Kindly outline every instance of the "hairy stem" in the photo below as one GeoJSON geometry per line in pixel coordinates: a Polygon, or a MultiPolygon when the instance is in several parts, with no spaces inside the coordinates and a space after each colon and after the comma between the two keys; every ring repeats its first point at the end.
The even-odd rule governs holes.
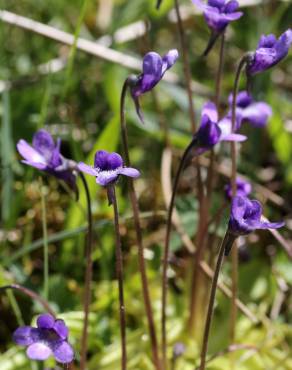
{"type": "MultiPolygon", "coordinates": [[[[230,340],[233,344],[235,337],[235,331],[237,312],[237,307],[236,303],[238,287],[238,252],[237,248],[233,248],[232,253],[232,292],[231,311],[230,334],[230,340]]],[[[244,55],[240,61],[237,68],[233,89],[232,96],[232,132],[236,131],[236,104],[237,94],[239,86],[240,75],[242,70],[246,63],[247,59],[247,55],[244,55]]],[[[232,164],[231,177],[232,197],[236,196],[237,189],[236,188],[236,169],[237,165],[236,144],[235,142],[231,142],[231,156],[232,164]]]]}
{"type": "Polygon", "coordinates": [[[81,342],[81,348],[80,369],[85,370],[86,366],[87,356],[88,332],[89,306],[90,308],[91,294],[92,270],[92,243],[93,239],[92,230],[92,221],[91,200],[88,185],[84,175],[81,171],[79,174],[83,184],[86,196],[87,206],[87,211],[88,231],[86,237],[86,249],[85,254],[86,262],[85,281],[84,304],[83,308],[84,314],[84,318],[82,335],[81,342]]]}
{"type": "Polygon", "coordinates": [[[209,302],[204,331],[203,341],[201,353],[201,360],[199,369],[204,370],[205,368],[209,337],[212,319],[217,286],[220,270],[223,262],[224,256],[225,248],[229,248],[233,244],[235,237],[227,231],[222,242],[220,247],[217,261],[212,282],[209,302]]]}
{"type": "MultiPolygon", "coordinates": [[[[139,207],[134,185],[133,180],[129,177],[129,191],[132,208],[137,241],[138,249],[138,258],[139,270],[141,279],[143,299],[147,318],[153,362],[156,370],[162,370],[159,355],[159,350],[155,325],[152,310],[147,276],[144,258],[144,250],[141,226],[139,212],[139,207]]],[[[126,164],[127,166],[131,166],[129,151],[127,128],[125,116],[125,103],[126,95],[129,84],[129,79],[126,79],[123,86],[121,95],[120,106],[120,119],[122,140],[124,149],[126,164]]]]}
{"type": "Polygon", "coordinates": [[[168,210],[167,222],[166,229],[166,233],[164,249],[163,263],[162,280],[162,292],[161,325],[162,349],[162,353],[164,369],[166,369],[166,364],[167,360],[166,357],[167,339],[166,330],[166,315],[167,293],[167,272],[169,256],[169,249],[170,239],[172,220],[172,216],[174,208],[175,203],[175,199],[178,188],[179,181],[187,158],[191,150],[194,146],[196,140],[195,136],[184,152],[182,157],[175,177],[171,198],[168,210]]]}
{"type": "Polygon", "coordinates": [[[115,239],[116,237],[116,273],[118,281],[119,297],[120,324],[121,344],[122,357],[121,360],[121,369],[126,370],[127,366],[126,338],[126,329],[125,306],[124,300],[123,279],[123,261],[122,256],[121,241],[119,229],[119,218],[117,202],[116,198],[115,187],[113,184],[108,187],[108,192],[110,203],[112,203],[114,211],[115,239]]]}
{"type": "Polygon", "coordinates": [[[187,93],[189,105],[189,114],[191,126],[191,132],[194,134],[196,130],[195,111],[192,97],[191,74],[190,68],[189,61],[188,49],[186,43],[184,30],[182,21],[180,13],[179,4],[178,0],[174,0],[176,14],[177,16],[177,23],[178,29],[181,48],[183,60],[183,68],[185,79],[187,93]]]}
{"type": "Polygon", "coordinates": [[[54,312],[51,308],[48,302],[43,298],[33,291],[25,287],[18,284],[10,284],[8,285],[7,285],[0,287],[0,291],[3,291],[9,289],[13,289],[21,292],[33,300],[35,300],[42,305],[45,310],[46,311],[54,317],[56,317],[56,316],[54,312]]]}

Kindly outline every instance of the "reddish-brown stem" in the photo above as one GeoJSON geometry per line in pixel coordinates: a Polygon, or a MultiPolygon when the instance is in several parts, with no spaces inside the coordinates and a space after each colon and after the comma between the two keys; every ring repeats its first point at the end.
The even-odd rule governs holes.
{"type": "Polygon", "coordinates": [[[174,211],[175,199],[179,182],[186,160],[192,149],[197,138],[194,138],[188,146],[184,152],[179,164],[179,166],[175,176],[172,194],[168,210],[165,241],[163,257],[162,286],[162,296],[161,319],[161,324],[162,356],[164,369],[166,369],[167,365],[166,351],[167,347],[166,321],[167,290],[167,272],[169,256],[169,249],[172,219],[173,209],[174,211]]]}
{"type": "Polygon", "coordinates": [[[230,248],[234,241],[235,237],[227,231],[221,244],[215,269],[213,278],[212,283],[208,308],[205,325],[201,355],[201,360],[199,370],[205,370],[206,358],[207,353],[209,336],[213,314],[214,305],[216,293],[218,280],[221,267],[223,262],[224,256],[225,248],[230,248]]]}
{"type": "Polygon", "coordinates": [[[85,256],[86,262],[85,281],[84,304],[84,318],[82,335],[81,342],[81,349],[80,370],[85,370],[86,366],[87,356],[88,330],[89,309],[90,305],[91,297],[92,268],[92,221],[91,202],[89,190],[87,182],[82,172],[79,173],[79,174],[83,184],[86,196],[87,204],[87,212],[88,226],[88,230],[86,238],[86,247],[85,256]]]}
{"type": "MultiPolygon", "coordinates": [[[[207,238],[207,229],[211,196],[213,185],[215,155],[212,148],[210,158],[210,165],[208,169],[207,184],[207,190],[205,195],[200,203],[200,218],[196,241],[197,250],[195,255],[194,262],[192,267],[191,284],[189,319],[188,326],[190,332],[192,332],[195,320],[199,296],[200,280],[200,272],[199,265],[203,255],[206,236],[207,238]]],[[[218,67],[216,76],[215,103],[219,116],[219,108],[221,87],[222,71],[223,69],[224,53],[225,35],[223,31],[221,37],[220,50],[218,67]]]]}
{"type": "Polygon", "coordinates": [[[115,185],[109,185],[108,189],[108,197],[112,206],[113,204],[114,214],[115,235],[116,241],[116,273],[118,281],[119,299],[120,326],[121,342],[121,350],[122,354],[121,363],[121,370],[127,370],[127,363],[126,340],[126,328],[125,305],[124,301],[123,278],[123,261],[122,256],[121,241],[119,229],[119,218],[118,209],[115,190],[115,185]]]}
{"type": "MultiPolygon", "coordinates": [[[[142,233],[140,221],[138,201],[135,190],[133,181],[130,177],[129,182],[129,191],[132,208],[138,248],[138,262],[142,285],[142,290],[144,303],[148,324],[153,362],[156,370],[162,370],[159,355],[159,350],[155,326],[151,304],[148,282],[144,257],[144,251],[142,233]]],[[[122,139],[124,150],[126,166],[131,166],[129,151],[127,128],[125,116],[125,103],[126,95],[129,84],[129,78],[127,78],[123,85],[120,102],[120,119],[122,139]]]]}

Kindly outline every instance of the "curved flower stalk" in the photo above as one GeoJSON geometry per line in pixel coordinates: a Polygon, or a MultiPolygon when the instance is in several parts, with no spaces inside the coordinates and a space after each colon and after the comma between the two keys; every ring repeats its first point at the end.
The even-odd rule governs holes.
{"type": "Polygon", "coordinates": [[[230,121],[218,121],[218,113],[215,104],[211,102],[208,102],[204,104],[201,115],[201,124],[199,129],[184,152],[175,176],[171,199],[169,206],[168,212],[166,233],[164,251],[162,281],[162,311],[161,315],[162,339],[162,349],[164,361],[166,358],[166,318],[167,284],[167,271],[169,256],[169,249],[171,226],[172,217],[177,189],[178,189],[179,180],[186,162],[190,155],[194,156],[198,156],[211,149],[218,143],[223,141],[240,142],[247,140],[245,136],[232,132],[230,121]]]}
{"type": "Polygon", "coordinates": [[[176,61],[178,57],[178,51],[175,49],[169,51],[162,57],[157,53],[152,51],[146,54],[143,59],[143,70],[141,74],[137,76],[132,76],[129,80],[130,91],[135,105],[137,114],[141,121],[144,122],[144,117],[140,105],[139,101],[139,97],[143,94],[153,89],[163,77],[166,71],[173,66],[176,61]]]}
{"type": "Polygon", "coordinates": [[[115,223],[116,247],[116,271],[118,282],[119,296],[120,318],[121,342],[122,351],[121,366],[122,370],[126,370],[127,366],[126,335],[126,326],[125,309],[123,283],[123,267],[121,243],[119,229],[119,222],[118,209],[115,191],[115,185],[120,175],[136,178],[140,175],[139,171],[133,168],[124,166],[122,157],[117,152],[110,153],[104,150],[96,151],[93,168],[81,162],[77,165],[79,170],[88,174],[96,177],[96,182],[107,189],[109,205],[113,204],[115,223]]]}
{"type": "MultiPolygon", "coordinates": [[[[162,370],[161,364],[159,356],[159,351],[156,331],[151,302],[149,291],[145,260],[144,259],[144,250],[142,232],[139,211],[139,205],[133,181],[130,178],[129,185],[129,194],[133,212],[133,216],[136,234],[138,249],[138,259],[139,271],[141,279],[143,299],[147,320],[150,340],[153,364],[154,364],[156,370],[162,370]]],[[[125,105],[127,90],[132,88],[139,79],[135,76],[129,76],[125,81],[122,88],[120,100],[120,122],[122,142],[124,150],[126,166],[131,166],[129,151],[127,127],[125,112],[125,105]]]]}
{"type": "Polygon", "coordinates": [[[74,350],[68,342],[68,337],[69,331],[64,321],[60,319],[55,319],[51,314],[43,314],[37,317],[37,327],[25,326],[20,327],[13,333],[13,340],[19,345],[27,347],[26,354],[32,360],[36,360],[43,361],[52,356],[56,359],[57,362],[64,364],[68,364],[72,362],[74,358],[74,350]]]}
{"type": "MultiPolygon", "coordinates": [[[[247,196],[252,192],[252,188],[251,184],[247,181],[239,177],[237,177],[236,180],[236,195],[239,196],[247,196]]],[[[233,184],[229,183],[224,188],[226,196],[228,199],[232,199],[232,185],[233,184]]]]}
{"type": "Polygon", "coordinates": [[[229,23],[233,21],[238,20],[243,14],[242,12],[238,11],[239,3],[235,0],[228,1],[224,0],[208,0],[207,4],[201,0],[191,0],[203,13],[205,19],[208,26],[211,30],[211,36],[208,44],[206,49],[203,54],[206,56],[213,46],[221,33],[224,32],[229,23]]]}
{"type": "Polygon", "coordinates": [[[76,164],[74,161],[64,158],[60,151],[61,144],[61,140],[59,137],[55,143],[50,133],[43,129],[41,129],[34,134],[33,138],[32,145],[28,144],[24,139],[19,140],[17,144],[17,149],[23,158],[22,162],[33,167],[46,172],[66,182],[72,189],[76,191],[76,175],[74,171],[76,164]]]}
{"type": "Polygon", "coordinates": [[[234,242],[239,235],[246,235],[258,229],[273,229],[283,227],[285,222],[278,222],[274,223],[261,221],[262,211],[262,205],[256,200],[251,200],[244,196],[235,196],[232,201],[230,217],[228,227],[224,238],[221,244],[215,269],[210,295],[204,332],[203,343],[201,353],[201,361],[199,369],[201,370],[205,370],[206,358],[208,346],[208,342],[213,313],[215,299],[218,280],[221,267],[223,263],[224,255],[228,256],[234,242]]]}
{"type": "MultiPolygon", "coordinates": [[[[246,91],[241,91],[237,93],[236,102],[236,119],[240,125],[245,122],[249,123],[255,127],[263,127],[267,125],[268,120],[272,114],[272,110],[271,106],[264,102],[255,102],[251,95],[246,91]]],[[[231,109],[232,106],[232,94],[229,95],[228,102],[231,109]]],[[[232,119],[231,118],[231,110],[228,114],[228,118],[232,119]]]]}
{"type": "Polygon", "coordinates": [[[290,47],[292,43],[292,29],[288,29],[278,39],[272,34],[266,35],[262,35],[259,41],[258,46],[256,50],[250,54],[250,58],[247,65],[246,71],[248,76],[252,76],[256,74],[260,73],[272,67],[281,61],[288,53],[290,47]]]}

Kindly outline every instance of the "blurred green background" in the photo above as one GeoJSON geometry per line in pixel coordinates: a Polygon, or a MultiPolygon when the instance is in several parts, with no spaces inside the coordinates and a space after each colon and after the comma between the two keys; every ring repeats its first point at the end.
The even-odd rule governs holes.
{"type": "MultiPolygon", "coordinates": [[[[136,72],[123,66],[64,45],[51,39],[0,21],[0,66],[1,166],[0,285],[18,282],[42,294],[43,280],[43,244],[41,190],[45,193],[50,259],[50,303],[70,327],[70,340],[78,356],[82,323],[83,276],[85,264],[83,251],[86,225],[85,198],[81,187],[79,203],[53,178],[44,175],[20,163],[15,146],[20,137],[30,142],[33,134],[39,128],[44,127],[54,135],[62,138],[62,151],[66,157],[91,163],[96,149],[122,152],[119,125],[119,102],[122,85],[129,73],[136,72]]],[[[210,341],[210,354],[217,354],[207,369],[230,369],[233,361],[237,370],[291,369],[291,265],[286,253],[270,233],[259,232],[241,241],[239,272],[239,296],[260,320],[256,325],[239,313],[235,342],[247,346],[231,354],[225,352],[229,342],[230,301],[219,292],[210,341]]],[[[165,207],[161,185],[161,160],[165,145],[164,135],[166,126],[170,138],[175,168],[179,157],[191,138],[182,61],[181,57],[171,71],[178,75],[177,83],[162,81],[153,91],[141,98],[145,119],[145,126],[137,119],[132,101],[127,100],[127,117],[132,163],[143,172],[136,184],[140,205],[152,304],[159,330],[160,304],[161,254],[165,229],[165,207]]],[[[159,11],[155,9],[156,0],[50,0],[1,0],[1,8],[32,19],[119,51],[125,56],[140,58],[151,49],[163,54],[172,48],[180,48],[172,0],[164,0],[159,11]]],[[[252,92],[256,100],[265,100],[273,107],[273,115],[265,129],[256,129],[246,125],[242,130],[250,139],[242,148],[237,170],[256,184],[254,195],[265,204],[265,215],[272,220],[285,219],[287,226],[280,232],[291,244],[292,126],[292,53],[279,66],[253,79],[252,92]]],[[[120,367],[117,285],[115,277],[113,215],[104,190],[96,185],[94,179],[88,179],[93,202],[94,226],[94,277],[89,340],[90,357],[89,369],[113,370],[120,367]]],[[[126,180],[120,179],[118,189],[118,196],[125,267],[125,294],[127,318],[129,369],[152,370],[149,341],[137,262],[137,251],[126,180]]],[[[244,16],[229,28],[226,37],[224,73],[222,85],[222,113],[232,88],[236,64],[244,52],[255,49],[261,33],[274,33],[278,35],[291,26],[292,1],[272,1],[249,1],[249,6],[243,5],[244,16]]],[[[175,365],[177,370],[193,369],[198,362],[200,332],[189,337],[185,331],[188,314],[190,262],[192,258],[186,251],[179,235],[174,230],[171,244],[174,261],[171,265],[170,296],[168,308],[169,356],[175,343],[183,341],[187,350],[175,365]]],[[[202,104],[214,96],[214,81],[218,62],[219,44],[214,47],[207,59],[200,56],[208,40],[209,32],[202,16],[196,13],[191,1],[180,1],[189,54],[192,77],[197,83],[193,97],[198,121],[202,104]]],[[[24,350],[12,343],[11,335],[19,323],[29,324],[42,307],[18,294],[1,294],[0,301],[0,370],[35,369],[36,365],[26,359],[24,350]]],[[[194,171],[191,165],[186,171],[177,200],[177,207],[185,230],[189,237],[194,237],[198,221],[194,171]]],[[[229,180],[219,173],[212,199],[212,214],[224,200],[223,187],[229,180]]],[[[215,249],[228,219],[225,213],[218,230],[209,230],[215,242],[208,261],[213,264],[215,249]]],[[[229,146],[220,147],[219,163],[228,166],[229,146]]],[[[226,261],[223,272],[225,284],[230,284],[230,262],[226,261]]],[[[55,366],[52,359],[45,366],[55,366]]]]}

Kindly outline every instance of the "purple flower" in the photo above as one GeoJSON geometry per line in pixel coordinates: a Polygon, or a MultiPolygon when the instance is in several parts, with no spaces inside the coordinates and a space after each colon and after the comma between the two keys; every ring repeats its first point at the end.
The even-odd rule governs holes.
{"type": "Polygon", "coordinates": [[[251,53],[250,59],[248,63],[246,71],[248,75],[254,75],[258,73],[262,72],[270,68],[275,65],[283,59],[288,53],[289,48],[292,42],[292,30],[288,29],[277,39],[272,33],[266,36],[262,35],[258,44],[258,46],[255,52],[251,53]]]}
{"type": "Polygon", "coordinates": [[[43,314],[37,317],[37,328],[29,326],[23,326],[18,328],[13,334],[13,340],[19,345],[28,347],[26,351],[28,357],[33,360],[38,360],[42,361],[47,359],[52,354],[57,361],[64,364],[72,362],[74,358],[74,352],[71,346],[68,342],[68,329],[63,320],[59,319],[55,319],[51,314],[43,314]]]}
{"type": "Polygon", "coordinates": [[[285,222],[277,222],[273,223],[264,221],[261,221],[262,213],[262,207],[260,203],[256,200],[251,200],[244,196],[235,196],[232,201],[230,218],[229,223],[228,229],[231,234],[236,236],[248,234],[258,229],[276,229],[284,226],[285,222]]]}
{"type": "Polygon", "coordinates": [[[207,4],[200,0],[191,0],[198,8],[202,10],[203,14],[208,25],[210,29],[216,33],[221,33],[227,26],[230,22],[239,19],[244,13],[237,11],[239,5],[237,1],[233,0],[227,2],[224,0],[208,0],[207,4]]]}
{"type": "Polygon", "coordinates": [[[22,162],[38,169],[46,172],[66,182],[75,189],[76,185],[76,178],[73,173],[73,169],[75,166],[74,162],[63,157],[60,152],[61,141],[58,137],[56,144],[54,141],[50,133],[42,129],[34,133],[32,145],[28,144],[26,141],[22,139],[18,141],[17,146],[18,151],[24,159],[22,162]]]}
{"type": "Polygon", "coordinates": [[[96,152],[95,157],[94,163],[94,167],[89,166],[81,162],[77,165],[79,170],[88,174],[96,177],[96,182],[102,186],[106,186],[113,183],[118,179],[119,175],[122,175],[135,178],[139,176],[140,172],[133,168],[123,166],[123,159],[119,154],[114,152],[112,153],[102,150],[96,152]]]}
{"type": "Polygon", "coordinates": [[[155,52],[150,52],[145,55],[143,59],[143,72],[138,76],[130,80],[130,89],[132,97],[134,101],[137,113],[143,123],[143,115],[140,108],[139,99],[138,101],[139,96],[153,89],[156,85],[163,77],[164,73],[170,68],[171,68],[176,61],[178,57],[178,52],[176,49],[172,49],[166,54],[162,57],[155,52]]]}
{"type": "Polygon", "coordinates": [[[224,141],[236,141],[240,142],[246,140],[246,137],[240,134],[232,133],[230,121],[228,123],[223,119],[218,122],[218,113],[215,104],[211,102],[208,102],[204,104],[201,115],[201,124],[199,129],[194,137],[196,145],[196,154],[201,154],[206,151],[210,149],[219,142],[224,141]]]}
{"type": "MultiPolygon", "coordinates": [[[[272,109],[267,103],[263,102],[255,102],[250,94],[246,91],[242,91],[237,94],[236,103],[236,115],[237,119],[240,123],[244,122],[248,122],[256,127],[263,127],[266,125],[269,118],[272,114],[272,109]]],[[[231,93],[228,100],[230,107],[232,104],[232,95],[231,93]]],[[[231,120],[231,111],[228,115],[231,120]]]]}
{"type": "Polygon", "coordinates": [[[186,350],[186,348],[185,344],[181,342],[178,342],[174,344],[173,351],[173,358],[176,359],[181,356],[183,355],[186,350]]]}
{"type": "MultiPolygon", "coordinates": [[[[236,179],[236,195],[239,196],[246,196],[250,194],[252,190],[252,187],[250,183],[249,182],[238,177],[236,179]]],[[[231,183],[230,183],[225,186],[225,191],[227,198],[231,199],[232,197],[232,188],[231,183]]]]}

